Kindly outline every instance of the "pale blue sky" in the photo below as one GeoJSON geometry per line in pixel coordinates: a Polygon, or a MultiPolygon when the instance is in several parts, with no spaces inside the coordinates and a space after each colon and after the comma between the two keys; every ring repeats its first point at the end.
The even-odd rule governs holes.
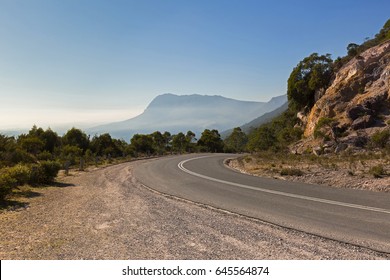
{"type": "Polygon", "coordinates": [[[314,52],[322,54],[329,53],[335,58],[346,54],[346,47],[350,42],[362,43],[366,37],[372,37],[390,17],[390,0],[353,1],[329,0],[314,1],[208,0],[137,0],[0,0],[0,129],[28,128],[35,124],[45,128],[49,126],[55,128],[63,124],[86,126],[93,124],[127,119],[142,111],[154,97],[162,93],[222,95],[231,98],[246,100],[264,101],[286,92],[286,81],[293,67],[306,56],[314,52]]]}

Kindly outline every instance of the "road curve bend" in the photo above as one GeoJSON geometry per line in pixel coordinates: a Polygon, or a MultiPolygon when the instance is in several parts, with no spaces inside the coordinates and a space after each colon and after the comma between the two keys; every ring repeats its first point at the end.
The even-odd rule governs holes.
{"type": "Polygon", "coordinates": [[[390,253],[390,194],[348,189],[342,189],[259,177],[243,174],[228,168],[224,165],[224,160],[237,156],[230,154],[194,154],[161,158],[141,164],[134,171],[135,178],[143,184],[157,191],[239,214],[251,217],[282,226],[299,230],[320,236],[368,248],[382,252],[390,253]]]}

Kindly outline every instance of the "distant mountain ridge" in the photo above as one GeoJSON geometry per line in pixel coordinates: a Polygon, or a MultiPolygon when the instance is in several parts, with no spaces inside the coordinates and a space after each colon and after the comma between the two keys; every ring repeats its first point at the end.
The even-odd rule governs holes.
{"type": "Polygon", "coordinates": [[[135,133],[148,134],[158,130],[162,132],[168,131],[173,134],[190,130],[194,132],[198,138],[204,129],[216,129],[220,131],[229,129],[251,121],[256,118],[281,106],[287,101],[286,95],[278,96],[273,98],[267,102],[242,101],[219,96],[201,95],[197,94],[189,95],[178,95],[167,93],[158,96],[152,100],[143,113],[131,119],[99,126],[86,130],[91,134],[111,133],[109,134],[116,138],[121,138],[128,141],[135,133]]]}
{"type": "MultiPolygon", "coordinates": [[[[249,134],[253,129],[257,128],[262,125],[271,121],[276,117],[280,115],[288,109],[288,102],[285,102],[283,105],[270,112],[264,114],[253,120],[249,122],[239,126],[244,133],[249,134]]],[[[227,137],[232,133],[234,128],[231,128],[231,129],[223,131],[220,134],[223,139],[227,137]]]]}

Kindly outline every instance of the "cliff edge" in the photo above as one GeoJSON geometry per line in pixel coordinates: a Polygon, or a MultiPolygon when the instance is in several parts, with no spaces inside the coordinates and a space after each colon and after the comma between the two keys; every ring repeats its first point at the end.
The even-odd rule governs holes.
{"type": "Polygon", "coordinates": [[[313,147],[317,145],[324,146],[329,150],[343,150],[349,147],[361,147],[365,146],[373,134],[381,131],[390,129],[390,40],[365,51],[348,62],[337,72],[333,81],[322,96],[317,101],[307,115],[303,115],[303,113],[298,113],[298,117],[301,119],[304,132],[305,139],[295,146],[301,153],[303,149],[307,150],[309,146],[313,147]]]}

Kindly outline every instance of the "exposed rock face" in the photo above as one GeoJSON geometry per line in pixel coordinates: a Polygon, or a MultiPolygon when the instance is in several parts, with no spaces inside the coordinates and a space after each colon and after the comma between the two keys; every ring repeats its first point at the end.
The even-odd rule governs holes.
{"type": "Polygon", "coordinates": [[[350,61],[340,69],[331,85],[315,104],[307,117],[307,122],[305,126],[304,135],[309,138],[313,137],[314,132],[316,125],[321,118],[330,118],[334,119],[334,125],[333,129],[340,130],[343,137],[350,142],[355,140],[360,143],[364,141],[360,138],[366,138],[375,131],[389,128],[390,118],[390,40],[363,52],[360,56],[358,56],[350,61]]]}

